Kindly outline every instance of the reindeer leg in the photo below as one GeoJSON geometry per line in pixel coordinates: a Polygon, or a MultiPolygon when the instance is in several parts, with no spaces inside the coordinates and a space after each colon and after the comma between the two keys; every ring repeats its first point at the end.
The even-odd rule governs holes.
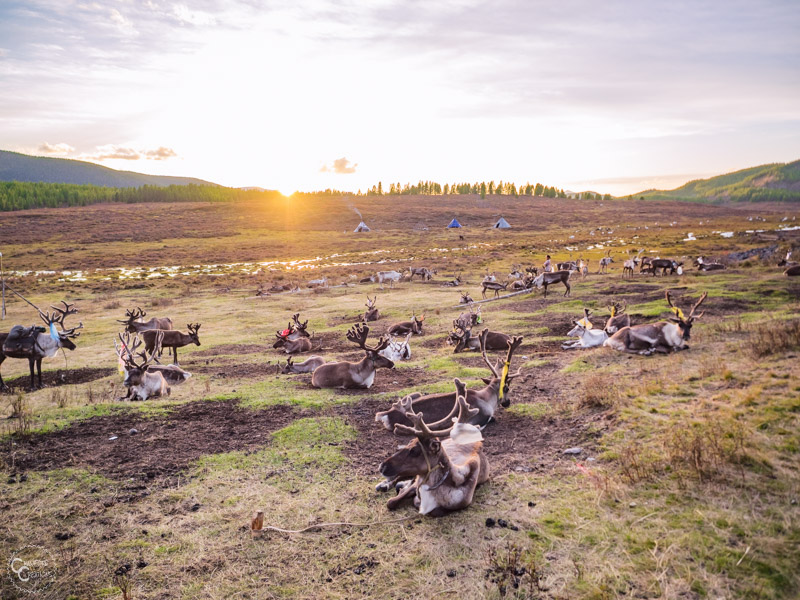
{"type": "Polygon", "coordinates": [[[419,478],[418,478],[404,487],[395,497],[387,501],[387,508],[390,510],[394,510],[399,507],[400,504],[411,496],[416,495],[419,478]]]}
{"type": "Polygon", "coordinates": [[[39,358],[36,360],[36,364],[38,376],[38,388],[42,388],[43,387],[42,380],[42,373],[41,368],[42,362],[42,358],[39,358]]]}
{"type": "Polygon", "coordinates": [[[564,294],[565,297],[570,295],[571,288],[568,282],[566,280],[564,283],[566,287],[566,290],[564,294]]]}
{"type": "MultiPolygon", "coordinates": [[[[0,390],[6,390],[10,389],[4,382],[2,378],[2,375],[0,373],[0,390]]],[[[5,358],[6,358],[4,354],[0,354],[0,365],[4,362],[5,358]]]]}

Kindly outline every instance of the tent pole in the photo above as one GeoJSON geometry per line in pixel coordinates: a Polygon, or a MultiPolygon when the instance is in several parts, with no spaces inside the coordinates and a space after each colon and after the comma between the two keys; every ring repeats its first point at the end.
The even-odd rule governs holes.
{"type": "Polygon", "coordinates": [[[2,289],[2,307],[0,310],[0,318],[5,319],[6,315],[5,296],[5,284],[4,273],[2,265],[2,252],[0,252],[0,286],[2,289]]]}

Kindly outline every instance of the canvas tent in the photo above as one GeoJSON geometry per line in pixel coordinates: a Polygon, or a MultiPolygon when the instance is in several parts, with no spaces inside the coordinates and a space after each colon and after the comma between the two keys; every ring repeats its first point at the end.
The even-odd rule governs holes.
{"type": "Polygon", "coordinates": [[[371,230],[370,229],[362,220],[353,232],[368,232],[371,230]]]}
{"type": "Polygon", "coordinates": [[[502,217],[494,224],[494,226],[492,227],[499,229],[504,229],[511,228],[511,227],[506,220],[502,217]]]}
{"type": "Polygon", "coordinates": [[[461,225],[456,218],[453,218],[453,219],[446,228],[459,228],[463,227],[461,225]]]}

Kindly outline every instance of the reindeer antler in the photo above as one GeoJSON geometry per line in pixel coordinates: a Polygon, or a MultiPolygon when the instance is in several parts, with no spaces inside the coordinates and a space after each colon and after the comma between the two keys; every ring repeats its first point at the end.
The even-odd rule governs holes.
{"type": "Polygon", "coordinates": [[[708,295],[708,292],[704,292],[700,298],[692,307],[689,314],[689,319],[694,318],[700,318],[704,315],[705,311],[704,311],[697,315],[694,315],[695,311],[706,299],[708,295]]]}
{"type": "Polygon", "coordinates": [[[366,346],[366,341],[370,330],[368,326],[364,324],[356,324],[347,332],[346,337],[351,342],[356,343],[359,347],[368,352],[372,352],[377,353],[389,346],[389,340],[381,336],[378,341],[377,345],[373,347],[366,346]]]}
{"type": "Polygon", "coordinates": [[[413,435],[420,439],[439,438],[448,436],[457,423],[468,423],[480,410],[470,407],[466,400],[465,385],[456,378],[454,382],[456,386],[456,400],[453,408],[448,416],[432,424],[425,424],[422,413],[416,413],[413,409],[413,402],[409,396],[399,401],[399,409],[403,411],[408,419],[412,422],[412,427],[401,423],[395,424],[394,429],[395,433],[405,433],[413,435]],[[447,421],[451,421],[450,427],[440,430],[435,428],[447,421]],[[457,411],[458,416],[454,417],[457,411]]]}
{"type": "Polygon", "coordinates": [[[666,289],[665,296],[667,301],[672,310],[679,319],[684,320],[685,318],[683,311],[680,308],[673,304],[671,297],[670,291],[666,289]]]}
{"type": "Polygon", "coordinates": [[[481,351],[482,357],[487,366],[492,373],[494,377],[500,377],[495,367],[489,360],[486,354],[486,340],[488,336],[488,328],[485,328],[481,333],[479,337],[481,351]]]}

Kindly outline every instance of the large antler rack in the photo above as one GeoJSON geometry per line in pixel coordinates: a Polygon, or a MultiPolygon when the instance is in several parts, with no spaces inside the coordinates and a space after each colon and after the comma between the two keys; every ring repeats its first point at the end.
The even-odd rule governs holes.
{"type": "Polygon", "coordinates": [[[379,338],[377,346],[372,347],[366,346],[366,341],[370,330],[368,326],[364,324],[356,324],[347,332],[346,337],[348,340],[356,344],[362,349],[368,352],[372,352],[377,353],[389,346],[389,340],[382,336],[379,338]]]}
{"type": "Polygon", "coordinates": [[[138,336],[138,334],[134,334],[131,340],[131,334],[127,332],[118,334],[122,346],[118,346],[115,339],[115,348],[118,355],[128,368],[145,369],[161,351],[165,331],[157,330],[153,351],[149,357],[145,351],[138,351],[142,344],[142,340],[138,336]],[[139,356],[142,362],[138,363],[136,361],[135,356],[139,356]]]}
{"type": "Polygon", "coordinates": [[[74,328],[66,329],[64,322],[66,317],[72,314],[76,314],[78,310],[74,308],[74,304],[70,304],[62,300],[63,308],[50,305],[54,313],[39,311],[40,318],[49,326],[54,323],[58,323],[62,331],[58,334],[64,337],[73,338],[77,337],[81,334],[77,330],[84,328],[82,321],[74,328]]]}
{"type": "Polygon", "coordinates": [[[465,387],[459,380],[455,379],[457,389],[455,406],[448,416],[434,423],[425,424],[423,413],[416,413],[413,409],[413,402],[411,398],[407,397],[400,401],[400,408],[411,422],[412,427],[398,422],[394,428],[395,433],[403,433],[413,435],[421,439],[439,438],[448,436],[458,423],[468,423],[480,410],[470,407],[466,400],[465,387]],[[452,421],[450,427],[441,430],[436,428],[448,420],[452,421]],[[452,417],[458,412],[458,417],[452,417]]]}

